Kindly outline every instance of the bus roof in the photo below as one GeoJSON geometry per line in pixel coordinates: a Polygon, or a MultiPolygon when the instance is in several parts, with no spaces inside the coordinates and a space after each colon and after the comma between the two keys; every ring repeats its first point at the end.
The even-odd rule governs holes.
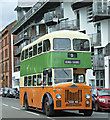
{"type": "Polygon", "coordinates": [[[31,46],[36,44],[36,42],[40,41],[44,39],[44,40],[48,38],[49,39],[50,38],[61,37],[65,38],[63,37],[70,38],[70,36],[73,37],[79,38],[83,38],[84,40],[84,38],[89,40],[89,37],[85,34],[78,31],[66,30],[61,30],[59,31],[55,31],[44,35],[39,38],[35,41],[26,46],[22,49],[22,51],[30,47],[31,47],[31,46]]]}

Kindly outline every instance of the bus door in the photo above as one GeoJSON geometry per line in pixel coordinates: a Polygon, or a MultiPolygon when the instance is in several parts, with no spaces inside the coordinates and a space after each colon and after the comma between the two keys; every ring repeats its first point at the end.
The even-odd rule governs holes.
{"type": "MultiPolygon", "coordinates": [[[[52,69],[47,69],[43,71],[43,85],[42,89],[46,88],[50,86],[52,86],[52,69]]],[[[47,91],[47,90],[46,89],[46,91],[47,91]]]]}

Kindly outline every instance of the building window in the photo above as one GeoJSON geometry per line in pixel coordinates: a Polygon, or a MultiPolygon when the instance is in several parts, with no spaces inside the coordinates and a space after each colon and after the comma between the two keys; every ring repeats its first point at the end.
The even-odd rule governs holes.
{"type": "Polygon", "coordinates": [[[6,46],[8,42],[7,41],[7,36],[5,39],[5,46],[6,46]]]}
{"type": "Polygon", "coordinates": [[[99,84],[99,80],[96,80],[96,85],[98,88],[99,84]]]}
{"type": "Polygon", "coordinates": [[[5,59],[8,55],[8,51],[9,50],[5,49],[5,59]]]}
{"type": "Polygon", "coordinates": [[[3,72],[5,72],[4,63],[3,65],[3,72]]]}
{"type": "Polygon", "coordinates": [[[8,70],[8,65],[6,61],[5,68],[6,73],[8,70]]]}
{"type": "Polygon", "coordinates": [[[39,36],[39,25],[37,25],[36,28],[35,32],[37,36],[38,34],[39,36]]]}

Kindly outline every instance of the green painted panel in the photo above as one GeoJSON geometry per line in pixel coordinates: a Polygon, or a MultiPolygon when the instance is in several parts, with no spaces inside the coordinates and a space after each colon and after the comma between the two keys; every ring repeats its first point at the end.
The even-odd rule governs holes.
{"type": "MultiPolygon", "coordinates": [[[[91,68],[91,53],[80,53],[82,52],[77,53],[77,58],[68,58],[68,52],[60,52],[54,51],[56,52],[50,52],[43,54],[40,55],[30,59],[26,60],[22,62],[21,63],[20,74],[21,76],[33,74],[39,73],[44,72],[42,71],[46,68],[91,68]],[[64,61],[67,60],[80,60],[80,64],[65,64],[64,61]]],[[[74,53],[73,51],[72,53],[74,53]]]]}

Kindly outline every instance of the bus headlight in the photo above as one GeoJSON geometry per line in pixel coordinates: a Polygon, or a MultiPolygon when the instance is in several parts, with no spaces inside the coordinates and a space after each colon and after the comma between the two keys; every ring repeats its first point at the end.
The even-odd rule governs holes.
{"type": "Polygon", "coordinates": [[[57,94],[56,97],[57,99],[61,99],[61,94],[57,94]]]}
{"type": "Polygon", "coordinates": [[[86,99],[90,99],[90,94],[86,94],[86,99]]]}
{"type": "Polygon", "coordinates": [[[105,103],[105,99],[101,98],[99,98],[99,101],[103,103],[105,103]]]}

